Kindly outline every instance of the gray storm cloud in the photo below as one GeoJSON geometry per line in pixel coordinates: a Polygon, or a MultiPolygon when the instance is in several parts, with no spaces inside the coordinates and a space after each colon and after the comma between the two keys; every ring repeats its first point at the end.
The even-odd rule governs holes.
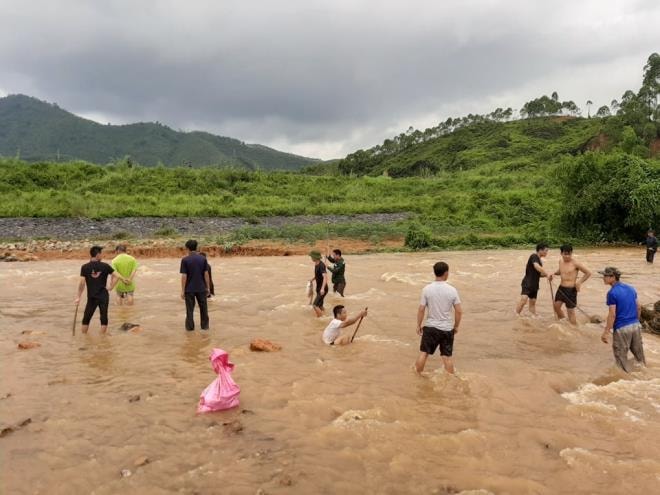
{"type": "Polygon", "coordinates": [[[421,128],[450,116],[491,110],[494,104],[518,108],[526,99],[558,89],[561,97],[605,104],[627,89],[639,87],[642,67],[650,53],[660,50],[660,2],[640,1],[535,2],[521,1],[408,2],[352,1],[208,1],[84,2],[80,1],[30,2],[0,0],[5,29],[0,30],[0,89],[9,93],[24,93],[55,102],[73,112],[115,122],[159,121],[175,128],[201,129],[308,155],[327,158],[372,145],[411,125],[421,128]]]}

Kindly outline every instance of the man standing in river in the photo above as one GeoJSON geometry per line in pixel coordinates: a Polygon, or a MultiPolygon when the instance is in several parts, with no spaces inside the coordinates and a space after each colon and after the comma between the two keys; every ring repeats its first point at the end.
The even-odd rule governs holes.
{"type": "Polygon", "coordinates": [[[81,329],[84,334],[88,332],[90,320],[98,307],[100,312],[101,332],[106,334],[108,322],[109,291],[111,291],[119,280],[127,281],[108,264],[101,261],[103,255],[101,246],[93,246],[90,250],[90,261],[82,266],[80,272],[80,278],[77,295],[74,301],[78,306],[83,291],[86,286],[87,292],[87,302],[84,312],[81,329]],[[111,274],[111,286],[107,289],[107,277],[111,274]]]}
{"type": "Polygon", "coordinates": [[[437,262],[434,266],[435,281],[423,288],[417,315],[417,334],[421,336],[420,353],[415,363],[415,369],[419,374],[423,371],[429,354],[433,354],[439,346],[442,360],[446,371],[453,374],[454,370],[452,359],[454,338],[459,328],[462,317],[461,302],[457,290],[447,283],[449,268],[446,262],[437,262]],[[424,316],[428,308],[428,316],[424,325],[424,316]],[[452,319],[452,308],[455,313],[452,319]]]}
{"type": "Polygon", "coordinates": [[[209,330],[209,320],[207,300],[210,290],[210,283],[208,265],[206,258],[197,252],[198,244],[196,240],[188,240],[185,245],[188,251],[188,255],[182,258],[180,267],[181,279],[181,298],[185,300],[186,310],[186,314],[185,327],[187,331],[194,331],[194,310],[196,301],[200,308],[201,330],[209,330]]]}
{"type": "Polygon", "coordinates": [[[536,316],[536,303],[539,287],[540,277],[546,277],[550,282],[552,279],[552,273],[546,272],[542,266],[542,258],[547,256],[548,252],[548,245],[544,243],[539,243],[536,247],[536,252],[530,255],[527,262],[524,278],[521,283],[521,297],[516,309],[516,313],[520,315],[525,305],[529,302],[529,310],[532,315],[536,316]]]}
{"type": "Polygon", "coordinates": [[[635,290],[632,286],[620,282],[621,271],[614,267],[607,267],[602,271],[598,271],[603,277],[604,284],[611,287],[607,294],[606,302],[608,306],[608,315],[605,327],[601,339],[604,343],[608,343],[608,335],[612,332],[612,347],[616,364],[626,372],[630,371],[627,358],[629,349],[637,361],[645,365],[645,359],[639,318],[641,313],[641,307],[635,290]]]}
{"type": "Polygon", "coordinates": [[[321,260],[321,253],[314,250],[310,252],[310,256],[315,265],[314,272],[314,276],[309,282],[315,282],[316,296],[313,302],[313,309],[317,317],[323,316],[324,306],[324,299],[327,293],[328,287],[328,278],[326,270],[326,266],[321,260]]]}
{"type": "Polygon", "coordinates": [[[328,267],[328,269],[332,274],[331,281],[333,285],[333,292],[339,293],[343,298],[346,284],[345,273],[345,260],[344,260],[340,249],[333,249],[332,254],[328,253],[326,257],[329,262],[334,264],[332,267],[328,267]]]}
{"type": "Polygon", "coordinates": [[[578,261],[574,259],[572,255],[573,249],[571,245],[565,244],[560,247],[561,257],[558,270],[554,274],[559,275],[561,280],[554,299],[554,309],[559,319],[566,317],[562,310],[562,305],[566,305],[569,320],[571,324],[576,325],[577,321],[575,310],[577,306],[577,295],[585,281],[589,279],[591,275],[591,271],[578,261]],[[584,273],[579,281],[578,276],[579,272],[584,273]]]}
{"type": "Polygon", "coordinates": [[[116,245],[115,251],[118,255],[112,260],[111,265],[127,282],[119,282],[116,287],[117,296],[119,305],[122,305],[125,299],[128,306],[133,305],[134,299],[135,284],[134,280],[137,270],[138,264],[135,258],[127,253],[126,245],[116,245]]]}

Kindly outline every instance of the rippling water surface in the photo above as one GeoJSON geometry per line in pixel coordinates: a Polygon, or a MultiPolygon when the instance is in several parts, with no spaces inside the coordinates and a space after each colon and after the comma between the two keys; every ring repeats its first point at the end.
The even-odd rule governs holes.
{"type": "MultiPolygon", "coordinates": [[[[304,292],[314,267],[307,257],[211,258],[217,297],[210,302],[211,332],[184,332],[184,306],[179,297],[178,259],[142,259],[134,308],[110,306],[110,336],[99,335],[97,314],[88,335],[71,335],[73,303],[80,265],[87,260],[0,264],[0,421],[3,428],[31,419],[30,423],[0,437],[1,492],[6,494],[139,493],[347,493],[655,493],[660,485],[660,338],[643,335],[649,367],[627,375],[614,369],[611,348],[599,341],[601,328],[579,312],[579,328],[553,320],[548,286],[542,283],[538,303],[540,318],[517,318],[513,312],[529,251],[465,252],[347,256],[347,298],[329,295],[325,307],[345,303],[350,313],[368,305],[369,312],[353,345],[341,349],[322,345],[320,335],[330,317],[315,319],[304,292]],[[430,357],[424,377],[410,370],[418,351],[415,323],[420,291],[432,278],[432,264],[440,259],[450,263],[450,279],[462,296],[465,317],[454,347],[457,376],[443,374],[439,357],[430,357]],[[215,377],[207,358],[214,346],[227,350],[236,366],[234,376],[241,389],[241,407],[228,412],[195,415],[199,394],[215,377]],[[266,354],[249,352],[248,343],[253,338],[267,338],[284,346],[281,352],[266,354]],[[117,330],[123,322],[141,323],[144,332],[135,335],[117,330]],[[20,351],[16,345],[25,340],[39,342],[42,347],[20,351]]],[[[660,298],[660,266],[646,266],[640,249],[578,250],[579,258],[594,270],[610,264],[618,266],[646,304],[660,298]]],[[[604,316],[606,288],[596,276],[584,286],[578,303],[586,313],[604,316]]],[[[560,258],[555,251],[545,261],[554,267],[560,258]]]]}

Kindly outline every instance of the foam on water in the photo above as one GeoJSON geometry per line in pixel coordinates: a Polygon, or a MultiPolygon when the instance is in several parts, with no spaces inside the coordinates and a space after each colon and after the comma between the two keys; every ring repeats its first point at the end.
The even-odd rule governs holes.
{"type": "Polygon", "coordinates": [[[379,335],[365,334],[367,335],[357,336],[355,340],[358,341],[362,341],[378,343],[389,344],[405,347],[409,347],[410,345],[409,343],[403,342],[399,340],[381,336],[379,335]]]}
{"type": "Polygon", "coordinates": [[[659,421],[656,415],[660,408],[660,377],[649,380],[622,380],[614,381],[605,385],[598,385],[591,383],[583,384],[577,391],[561,393],[561,396],[573,405],[584,409],[609,415],[616,415],[629,421],[659,421]]]}

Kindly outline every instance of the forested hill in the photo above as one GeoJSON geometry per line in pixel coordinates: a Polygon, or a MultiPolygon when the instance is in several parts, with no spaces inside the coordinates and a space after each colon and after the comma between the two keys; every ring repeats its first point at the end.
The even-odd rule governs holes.
{"type": "Polygon", "coordinates": [[[167,166],[197,166],[212,165],[231,166],[255,170],[297,170],[317,160],[278,151],[261,145],[244,143],[236,139],[214,135],[204,132],[178,132],[158,123],[139,123],[127,125],[104,125],[79,117],[52,104],[25,95],[11,95],[0,99],[0,156],[17,157],[29,161],[66,161],[79,159],[99,164],[104,164],[127,157],[132,161],[148,167],[161,163],[167,166]]]}
{"type": "Polygon", "coordinates": [[[556,162],[563,157],[581,154],[586,151],[622,151],[645,159],[660,156],[660,54],[652,53],[642,69],[642,85],[637,91],[626,90],[619,100],[614,99],[607,105],[596,107],[591,100],[585,101],[586,111],[581,110],[572,100],[561,101],[557,92],[539,97],[527,102],[515,113],[512,108],[499,108],[488,114],[451,118],[423,131],[412,128],[367,150],[359,150],[336,162],[313,165],[306,170],[311,173],[338,173],[356,175],[388,175],[392,177],[417,176],[431,176],[441,172],[465,171],[485,165],[502,165],[502,171],[523,168],[531,164],[535,166],[556,162]],[[523,119],[515,121],[517,112],[523,119]]]}

